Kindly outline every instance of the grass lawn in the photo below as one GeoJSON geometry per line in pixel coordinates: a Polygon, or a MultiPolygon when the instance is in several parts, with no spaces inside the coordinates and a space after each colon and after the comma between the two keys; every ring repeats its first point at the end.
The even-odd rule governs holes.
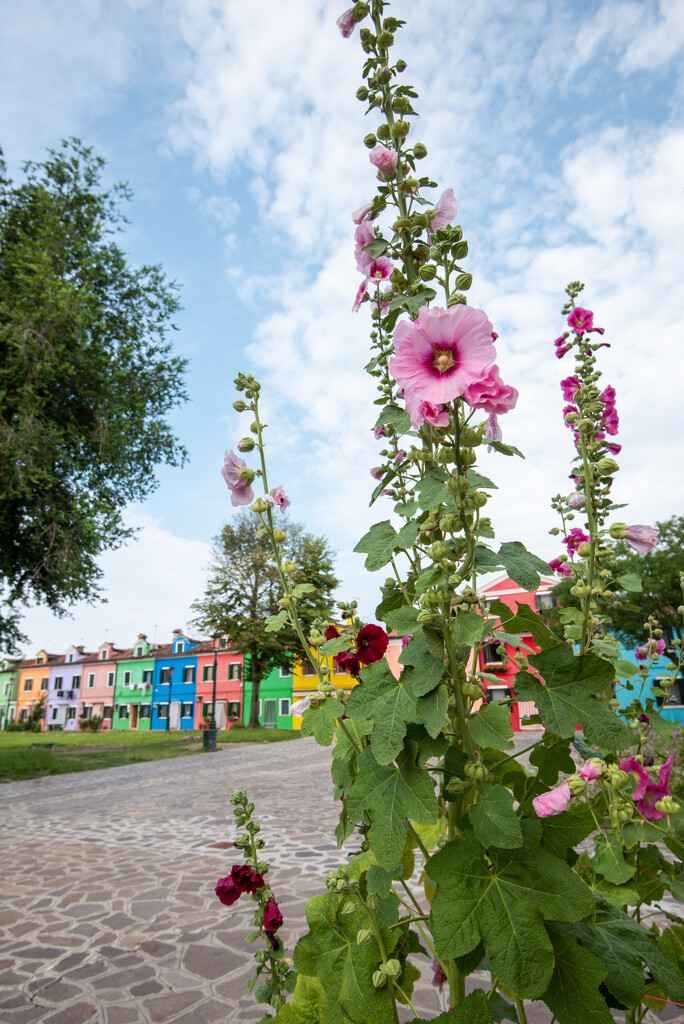
{"type": "MultiPolygon", "coordinates": [[[[202,753],[202,730],[168,732],[157,730],[143,732],[115,730],[95,733],[89,731],[40,733],[0,732],[0,783],[29,779],[36,777],[97,769],[202,753]]],[[[300,738],[300,731],[238,728],[219,732],[218,743],[273,742],[300,738]]]]}

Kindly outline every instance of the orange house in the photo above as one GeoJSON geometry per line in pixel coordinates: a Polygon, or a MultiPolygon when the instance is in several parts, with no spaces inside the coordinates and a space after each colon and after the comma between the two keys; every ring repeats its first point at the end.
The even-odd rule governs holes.
{"type": "Polygon", "coordinates": [[[15,721],[26,721],[30,708],[36,704],[43,697],[47,698],[50,673],[51,667],[64,660],[64,655],[51,654],[44,650],[40,650],[33,659],[29,659],[22,661],[19,673],[16,708],[15,721]]]}

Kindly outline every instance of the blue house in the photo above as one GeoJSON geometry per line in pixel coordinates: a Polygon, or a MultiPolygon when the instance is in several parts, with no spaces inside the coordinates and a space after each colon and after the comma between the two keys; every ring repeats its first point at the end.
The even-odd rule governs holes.
{"type": "Polygon", "coordinates": [[[155,730],[192,730],[194,723],[196,692],[197,660],[197,649],[199,642],[188,637],[180,630],[174,630],[172,643],[158,646],[155,652],[155,660],[152,699],[151,729],[155,730]]]}
{"type": "MultiPolygon", "coordinates": [[[[661,710],[662,718],[684,727],[684,679],[680,676],[675,682],[666,701],[661,710]]],[[[642,699],[652,697],[657,705],[662,698],[658,695],[652,693],[652,686],[657,684],[661,678],[670,678],[672,664],[669,659],[664,656],[659,656],[650,663],[649,672],[643,688],[642,699]]],[[[634,676],[631,681],[632,689],[628,689],[623,685],[616,686],[615,698],[620,701],[621,707],[627,707],[638,694],[641,688],[641,676],[634,676]]],[[[622,650],[621,658],[628,661],[639,667],[646,663],[637,661],[635,651],[622,650]]]]}

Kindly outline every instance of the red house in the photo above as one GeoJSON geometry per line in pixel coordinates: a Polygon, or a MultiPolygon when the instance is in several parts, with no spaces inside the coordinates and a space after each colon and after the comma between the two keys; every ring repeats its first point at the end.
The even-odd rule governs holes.
{"type": "MultiPolygon", "coordinates": [[[[535,592],[526,591],[506,575],[499,575],[477,590],[484,601],[487,609],[492,601],[499,600],[515,612],[517,604],[524,604],[538,612],[555,604],[551,591],[558,581],[554,576],[541,576],[539,589],[535,592]]],[[[502,700],[514,695],[513,680],[517,670],[514,664],[498,651],[499,644],[494,641],[484,643],[479,656],[479,670],[497,677],[497,681],[484,680],[487,700],[502,700]]],[[[512,707],[511,722],[514,730],[539,729],[538,725],[521,724],[521,719],[536,714],[537,710],[533,702],[514,702],[512,707]]],[[[523,640],[534,653],[538,652],[539,648],[530,635],[522,633],[523,640]]],[[[505,643],[507,655],[515,657],[517,648],[505,643]]]]}
{"type": "Polygon", "coordinates": [[[244,656],[229,648],[229,641],[225,636],[216,640],[216,651],[212,639],[200,642],[191,652],[197,656],[196,695],[194,728],[202,728],[204,720],[209,721],[212,701],[214,661],[216,656],[216,724],[218,729],[229,727],[230,720],[234,718],[241,719],[243,710],[243,690],[244,656]]]}

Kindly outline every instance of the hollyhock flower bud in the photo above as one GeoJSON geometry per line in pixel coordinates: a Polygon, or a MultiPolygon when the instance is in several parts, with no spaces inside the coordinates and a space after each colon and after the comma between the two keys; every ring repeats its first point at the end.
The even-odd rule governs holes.
{"type": "Polygon", "coordinates": [[[266,932],[274,933],[283,925],[283,917],[274,898],[269,896],[264,913],[263,926],[266,932]]]}
{"type": "Polygon", "coordinates": [[[427,155],[428,150],[426,146],[422,143],[418,143],[414,145],[413,151],[415,159],[424,159],[427,155]]]}
{"type": "Polygon", "coordinates": [[[569,802],[572,797],[572,792],[567,781],[556,788],[533,799],[533,805],[536,812],[539,817],[546,817],[555,815],[565,811],[569,802]]]}
{"type": "Polygon", "coordinates": [[[237,445],[238,451],[243,452],[249,452],[253,450],[255,446],[255,441],[249,437],[245,437],[240,440],[237,445]]]}
{"type": "Polygon", "coordinates": [[[375,166],[384,178],[388,180],[396,174],[398,159],[398,153],[394,150],[390,150],[383,146],[376,146],[369,154],[371,163],[375,166]]]}
{"type": "Polygon", "coordinates": [[[376,480],[382,480],[385,474],[385,470],[381,467],[375,467],[370,470],[371,476],[376,480]]]}
{"type": "Polygon", "coordinates": [[[581,557],[586,558],[590,556],[591,552],[591,545],[587,542],[583,542],[578,545],[577,552],[581,557]]]}
{"type": "Polygon", "coordinates": [[[221,902],[227,906],[232,906],[239,898],[242,892],[235,884],[231,876],[227,876],[218,880],[215,888],[215,892],[221,902]]]}
{"type": "Polygon", "coordinates": [[[554,341],[556,351],[555,353],[557,358],[562,358],[566,354],[570,347],[570,346],[566,344],[566,339],[563,335],[554,341]]]}
{"type": "Polygon", "coordinates": [[[567,498],[566,501],[569,506],[574,509],[579,509],[583,508],[586,502],[585,495],[581,492],[576,491],[567,498]]]}
{"type": "Polygon", "coordinates": [[[247,410],[248,406],[242,399],[238,399],[233,403],[233,407],[237,412],[241,412],[247,410]]]}
{"type": "Polygon", "coordinates": [[[370,212],[372,207],[372,203],[367,203],[353,212],[352,217],[354,223],[358,225],[365,221],[370,219],[370,212]]]}
{"type": "Polygon", "coordinates": [[[568,324],[577,336],[579,336],[593,328],[593,312],[577,306],[570,314],[567,319],[568,324]]]}
{"type": "Polygon", "coordinates": [[[588,787],[587,782],[579,776],[572,776],[567,780],[572,796],[580,796],[584,794],[588,787]]]}
{"type": "Polygon", "coordinates": [[[266,512],[269,506],[269,502],[263,498],[259,497],[254,502],[251,507],[255,513],[260,514],[266,512]]]}
{"type": "Polygon", "coordinates": [[[579,772],[579,777],[587,782],[592,782],[601,777],[605,769],[605,762],[598,758],[592,758],[586,762],[579,772]]]}
{"type": "Polygon", "coordinates": [[[609,457],[604,457],[598,461],[597,466],[599,473],[603,476],[608,476],[616,472],[619,468],[619,464],[613,459],[609,457]]]}

